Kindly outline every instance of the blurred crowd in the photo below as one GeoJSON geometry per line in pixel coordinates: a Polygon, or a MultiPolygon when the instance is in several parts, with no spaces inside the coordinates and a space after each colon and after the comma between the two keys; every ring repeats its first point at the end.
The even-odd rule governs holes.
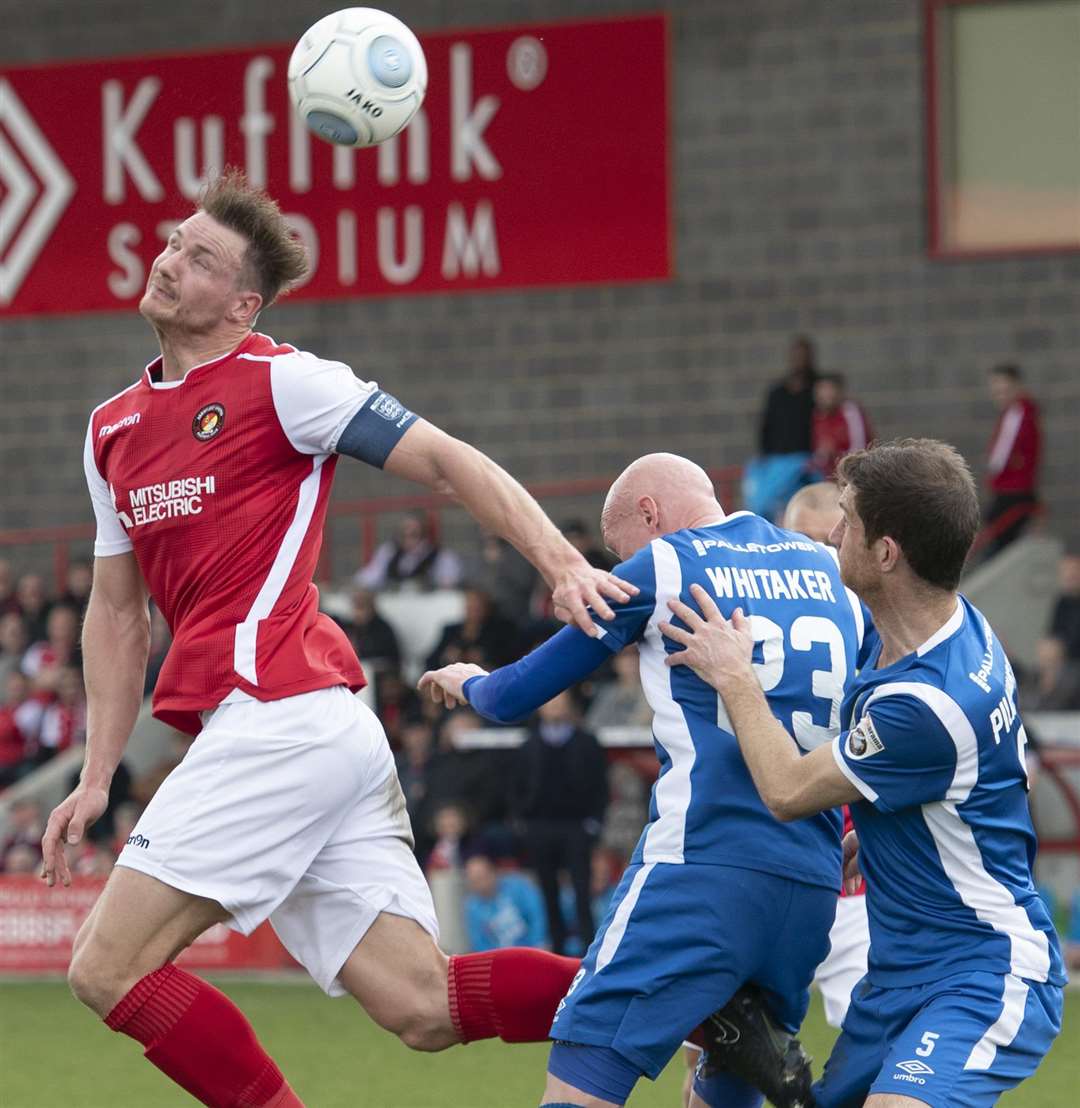
{"type": "MultiPolygon", "coordinates": [[[[395,754],[418,857],[434,886],[451,882],[463,911],[464,943],[473,950],[530,943],[569,953],[581,952],[602,916],[647,817],[648,791],[657,769],[650,749],[604,751],[596,735],[609,728],[649,728],[652,716],[640,688],[636,648],[624,649],[587,682],[550,702],[524,725],[524,742],[508,743],[468,709],[447,710],[416,693],[417,665],[428,670],[461,660],[492,669],[517,659],[555,630],[549,591],[533,567],[495,535],[481,535],[470,553],[443,545],[427,515],[410,513],[357,571],[349,584],[347,611],[334,610],[368,673],[371,696],[395,754]],[[427,630],[433,644],[426,658],[407,657],[398,630],[380,611],[381,596],[446,589],[461,591],[461,618],[427,630]]],[[[0,559],[0,791],[10,786],[86,736],[86,707],[78,634],[93,579],[90,562],[72,562],[62,589],[50,591],[41,573],[16,574],[0,559]]],[[[787,373],[767,391],[760,431],[760,455],[748,465],[744,493],[749,507],[778,520],[791,493],[810,484],[826,491],[839,458],[873,438],[871,422],[840,373],[820,371],[811,339],[802,336],[792,342],[787,373]]],[[[1005,520],[993,537],[996,550],[1021,533],[1037,503],[1038,409],[1023,388],[1020,370],[1010,364],[990,371],[990,392],[999,414],[988,443],[987,521],[1005,520]]],[[[1058,597],[1036,657],[1017,665],[1022,710],[1080,710],[1080,553],[1061,559],[1058,597]]],[[[74,873],[106,874],[157,786],[182,758],[191,740],[177,734],[162,762],[134,777],[122,763],[114,782],[109,811],[68,859],[74,873]]],[[[34,872],[39,864],[43,813],[35,801],[14,804],[6,838],[0,845],[0,872],[34,872]]],[[[613,562],[584,521],[568,518],[561,529],[593,565],[610,568],[613,562]]],[[[149,696],[169,646],[169,628],[154,610],[146,690],[149,696]]],[[[813,511],[808,489],[802,508],[813,511]]]]}

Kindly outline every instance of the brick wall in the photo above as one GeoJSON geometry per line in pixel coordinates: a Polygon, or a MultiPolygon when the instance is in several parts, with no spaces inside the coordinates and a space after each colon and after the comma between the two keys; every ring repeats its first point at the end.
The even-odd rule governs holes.
{"type": "MultiPolygon", "coordinates": [[[[925,253],[921,4],[914,0],[656,0],[458,0],[398,0],[396,12],[421,29],[669,8],[674,17],[674,181],[678,278],[668,284],[281,306],[263,321],[267,330],[302,346],[350,361],[425,415],[486,450],[525,481],[613,473],[640,451],[672,448],[711,466],[740,462],[751,453],[763,390],[780,371],[790,334],[805,331],[817,338],[823,366],[844,370],[882,435],[921,434],[950,439],[980,468],[993,414],[985,391],[985,369],[1002,358],[1019,359],[1044,410],[1048,450],[1043,484],[1056,530],[1080,543],[1080,494],[1075,477],[1080,461],[1080,256],[1075,254],[972,262],[930,262],[925,253]]],[[[132,314],[13,321],[0,327],[0,449],[4,486],[0,526],[43,526],[89,519],[79,455],[88,408],[128,383],[154,350],[141,318],[132,314]]],[[[178,7],[123,0],[86,4],[0,0],[0,63],[291,39],[330,5],[301,0],[285,6],[194,0],[178,7]]],[[[339,468],[338,497],[399,492],[389,478],[347,463],[339,468]]]]}

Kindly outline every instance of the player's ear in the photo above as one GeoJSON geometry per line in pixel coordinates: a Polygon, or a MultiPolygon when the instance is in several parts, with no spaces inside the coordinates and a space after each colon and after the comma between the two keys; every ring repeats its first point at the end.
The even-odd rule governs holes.
{"type": "Polygon", "coordinates": [[[659,511],[658,506],[652,497],[646,495],[639,498],[638,503],[638,508],[642,519],[646,526],[651,528],[657,526],[659,519],[659,511]]]}
{"type": "Polygon", "coordinates": [[[228,314],[230,321],[239,325],[249,328],[253,327],[262,306],[262,296],[254,290],[243,290],[236,294],[228,314]]]}
{"type": "Polygon", "coordinates": [[[882,536],[875,544],[878,554],[879,570],[883,572],[890,572],[894,570],[901,560],[902,552],[897,542],[889,536],[882,536]]]}

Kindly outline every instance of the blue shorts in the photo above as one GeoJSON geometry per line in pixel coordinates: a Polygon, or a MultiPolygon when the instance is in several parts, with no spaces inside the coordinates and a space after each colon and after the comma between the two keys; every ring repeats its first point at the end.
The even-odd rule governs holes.
{"type": "Polygon", "coordinates": [[[724,1005],[741,985],[752,980],[764,989],[776,1020],[795,1032],[807,1010],[810,985],[817,965],[826,956],[837,897],[836,891],[753,870],[721,865],[647,863],[628,867],[578,974],[556,1013],[550,1035],[559,1042],[611,1048],[650,1078],[656,1078],[686,1037],[708,1016],[724,1005]]]}
{"type": "Polygon", "coordinates": [[[855,988],[839,1039],[814,1090],[819,1108],[846,1108],[860,1105],[872,1093],[910,1096],[934,1108],[978,1108],[995,1104],[1000,1095],[1034,1073],[1060,1029],[1063,1000],[1062,987],[988,972],[954,974],[937,982],[904,988],[876,988],[865,977],[855,988]]]}

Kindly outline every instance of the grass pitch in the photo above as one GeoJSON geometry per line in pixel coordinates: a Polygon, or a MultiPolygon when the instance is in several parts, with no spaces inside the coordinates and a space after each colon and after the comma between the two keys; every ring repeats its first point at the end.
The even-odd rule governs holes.
{"type": "MultiPolygon", "coordinates": [[[[536,1108],[542,1091],[547,1049],[545,1045],[509,1046],[494,1040],[433,1055],[413,1054],[376,1026],[348,999],[330,1001],[312,985],[229,983],[222,986],[251,1018],[260,1037],[310,1108],[536,1108]]],[[[62,982],[0,983],[0,1107],[9,1108],[178,1108],[195,1103],[143,1060],[136,1043],[108,1031],[73,1000],[62,982]]],[[[1080,991],[1069,990],[1062,1034],[1035,1077],[1000,1101],[1009,1108],[1063,1108],[1080,1103],[1080,991]]],[[[678,1108],[683,1069],[678,1056],[654,1084],[642,1080],[629,1102],[630,1108],[678,1108]]],[[[801,1037],[820,1068],[836,1034],[824,1023],[820,999],[815,997],[801,1037]]]]}

